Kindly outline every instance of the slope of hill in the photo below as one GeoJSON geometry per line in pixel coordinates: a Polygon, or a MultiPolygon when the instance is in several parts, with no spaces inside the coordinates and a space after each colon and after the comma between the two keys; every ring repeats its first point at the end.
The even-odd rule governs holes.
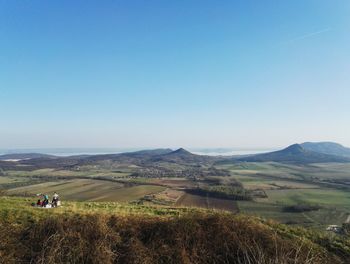
{"type": "Polygon", "coordinates": [[[334,155],[339,156],[350,157],[350,148],[345,147],[340,144],[332,142],[306,142],[301,144],[302,147],[307,150],[325,154],[334,155]]]}
{"type": "MultiPolygon", "coordinates": [[[[147,150],[114,154],[87,155],[79,155],[63,157],[44,155],[39,154],[36,156],[33,155],[31,159],[19,159],[17,164],[28,170],[32,169],[49,168],[68,168],[78,166],[91,165],[95,165],[104,162],[138,165],[154,156],[167,154],[173,151],[170,149],[157,149],[153,150],[147,150]],[[25,164],[25,167],[21,166],[25,164]]],[[[16,157],[24,157],[28,154],[16,154],[16,157]]]]}
{"type": "Polygon", "coordinates": [[[342,163],[343,162],[350,162],[349,158],[332,155],[320,153],[308,150],[304,148],[299,144],[294,144],[282,150],[273,152],[255,155],[237,159],[238,161],[257,162],[285,162],[306,164],[309,163],[319,163],[338,162],[342,163]]]}
{"type": "Polygon", "coordinates": [[[166,154],[162,155],[155,156],[151,161],[156,162],[154,161],[159,161],[177,163],[183,164],[184,163],[198,163],[196,164],[206,163],[214,160],[214,158],[212,157],[194,154],[182,148],[176,150],[166,154]]]}
{"type": "Polygon", "coordinates": [[[95,155],[89,156],[81,156],[59,157],[54,160],[49,159],[51,158],[45,157],[28,160],[23,160],[21,163],[28,165],[32,164],[37,165],[43,163],[46,167],[58,165],[62,167],[62,164],[67,164],[67,166],[78,165],[95,164],[102,161],[108,161],[118,163],[128,164],[135,165],[150,165],[155,162],[160,162],[158,161],[166,162],[186,164],[197,163],[203,163],[211,161],[216,159],[214,157],[204,156],[193,154],[189,152],[184,149],[180,148],[180,149],[173,151],[170,149],[161,149],[147,150],[114,154],[95,155]]]}
{"type": "Polygon", "coordinates": [[[144,150],[132,152],[128,152],[115,154],[111,154],[95,155],[89,156],[85,159],[90,161],[97,160],[113,160],[115,161],[128,159],[147,159],[154,156],[160,155],[164,155],[172,152],[172,150],[170,149],[155,149],[153,150],[144,150]]]}
{"type": "Polygon", "coordinates": [[[350,255],[347,249],[350,245],[350,241],[345,237],[331,237],[324,234],[299,228],[294,228],[252,217],[204,210],[183,208],[173,209],[157,208],[134,205],[120,205],[116,203],[80,203],[66,202],[63,207],[50,210],[45,210],[29,207],[28,200],[12,197],[0,197],[0,262],[5,263],[150,263],[290,263],[298,264],[310,263],[349,263],[350,255]]]}

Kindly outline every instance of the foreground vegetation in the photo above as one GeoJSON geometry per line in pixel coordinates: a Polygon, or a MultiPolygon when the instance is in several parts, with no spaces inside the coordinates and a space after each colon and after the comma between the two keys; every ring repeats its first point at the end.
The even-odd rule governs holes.
{"type": "Polygon", "coordinates": [[[0,258],[3,263],[148,263],[348,263],[350,259],[350,239],[345,236],[332,236],[299,228],[291,228],[284,225],[251,217],[207,210],[184,208],[163,208],[129,204],[89,202],[65,202],[61,208],[51,209],[34,208],[30,206],[31,200],[24,198],[0,197],[0,258]]]}

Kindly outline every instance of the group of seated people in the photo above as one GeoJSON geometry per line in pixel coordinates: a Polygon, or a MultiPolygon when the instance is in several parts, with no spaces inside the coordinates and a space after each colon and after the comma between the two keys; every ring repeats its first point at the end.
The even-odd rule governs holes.
{"type": "Polygon", "coordinates": [[[55,192],[52,199],[51,204],[49,201],[49,196],[46,194],[41,194],[42,198],[43,196],[42,202],[39,198],[36,204],[37,207],[49,207],[47,206],[54,207],[58,207],[59,205],[59,195],[55,192]]]}

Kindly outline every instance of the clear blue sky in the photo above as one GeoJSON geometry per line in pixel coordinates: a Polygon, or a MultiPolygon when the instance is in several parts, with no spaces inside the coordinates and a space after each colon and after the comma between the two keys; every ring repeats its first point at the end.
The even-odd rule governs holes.
{"type": "Polygon", "coordinates": [[[202,0],[152,1],[30,1],[0,0],[0,148],[85,147],[243,147],[251,148],[278,147],[296,142],[330,140],[350,145],[350,1],[325,0],[253,1],[210,1],[202,0]]]}

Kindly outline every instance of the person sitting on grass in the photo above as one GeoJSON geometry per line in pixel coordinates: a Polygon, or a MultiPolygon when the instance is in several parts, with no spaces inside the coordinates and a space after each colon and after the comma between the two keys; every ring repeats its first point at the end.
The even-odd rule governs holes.
{"type": "Polygon", "coordinates": [[[56,192],[54,192],[53,199],[52,198],[52,203],[53,207],[57,207],[58,206],[59,196],[56,192]]]}
{"type": "Polygon", "coordinates": [[[46,194],[43,195],[44,199],[42,203],[42,207],[46,207],[46,206],[49,202],[49,196],[46,194]]]}
{"type": "Polygon", "coordinates": [[[42,206],[42,203],[40,199],[39,198],[36,204],[38,206],[42,206]]]}

